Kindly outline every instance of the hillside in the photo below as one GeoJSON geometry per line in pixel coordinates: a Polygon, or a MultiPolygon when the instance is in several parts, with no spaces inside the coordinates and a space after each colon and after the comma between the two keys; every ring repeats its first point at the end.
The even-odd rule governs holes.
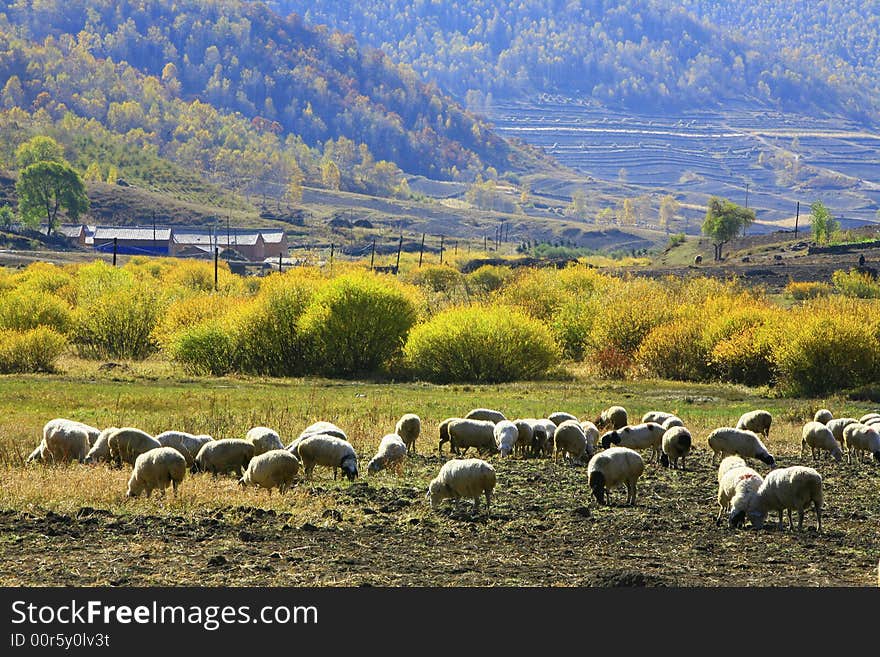
{"type": "Polygon", "coordinates": [[[411,2],[403,0],[365,1],[354,5],[326,0],[273,0],[269,5],[354,34],[359,41],[379,47],[475,107],[530,97],[542,92],[581,96],[609,106],[644,112],[720,107],[730,100],[745,100],[755,107],[844,115],[857,120],[877,120],[879,103],[863,84],[863,78],[877,72],[876,7],[871,20],[863,21],[865,3],[848,0],[841,9],[828,10],[829,3],[715,2],[696,0],[682,4],[668,0],[594,0],[573,3],[555,0],[448,2],[411,2]],[[839,41],[858,45],[842,56],[837,56],[839,41]],[[804,28],[813,38],[803,47],[798,37],[804,28]],[[853,35],[828,38],[829,31],[853,35]],[[848,60],[865,61],[855,68],[848,60]]]}
{"type": "MultiPolygon", "coordinates": [[[[405,172],[433,177],[468,180],[479,174],[514,171],[543,160],[539,153],[500,138],[485,124],[431,85],[423,83],[411,69],[395,64],[379,51],[359,48],[351,37],[309,26],[297,17],[282,18],[262,6],[230,0],[135,1],[75,0],[71,2],[22,0],[0,12],[0,80],[4,80],[0,100],[4,112],[19,112],[6,121],[57,125],[62,119],[93,121],[123,146],[163,158],[236,194],[295,198],[302,183],[384,196],[408,194],[400,185],[405,172]]],[[[0,146],[0,163],[17,144],[13,133],[0,146]]],[[[116,162],[100,162],[105,173],[116,162]]]]}

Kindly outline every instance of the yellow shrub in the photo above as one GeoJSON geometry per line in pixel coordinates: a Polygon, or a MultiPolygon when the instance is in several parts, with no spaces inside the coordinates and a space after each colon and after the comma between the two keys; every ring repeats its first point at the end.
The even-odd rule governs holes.
{"type": "Polygon", "coordinates": [[[6,330],[0,331],[0,373],[52,372],[55,368],[55,362],[68,345],[64,336],[49,328],[43,326],[25,331],[14,331],[6,330]]]}
{"type": "Polygon", "coordinates": [[[785,289],[785,294],[794,299],[799,301],[828,295],[832,293],[833,289],[831,285],[823,282],[797,282],[792,280],[787,285],[785,289]]]}

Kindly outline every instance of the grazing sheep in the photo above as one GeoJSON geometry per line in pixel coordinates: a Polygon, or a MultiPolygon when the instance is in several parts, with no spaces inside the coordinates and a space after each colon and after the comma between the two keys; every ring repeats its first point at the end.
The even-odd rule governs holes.
{"type": "Polygon", "coordinates": [[[204,435],[194,435],[186,432],[174,431],[166,431],[154,437],[162,446],[175,448],[183,455],[187,462],[187,467],[192,467],[196,456],[204,444],[213,440],[212,436],[204,435]]]}
{"type": "Polygon", "coordinates": [[[101,433],[99,429],[80,422],[62,418],[57,418],[47,422],[43,428],[42,440],[35,450],[27,457],[26,462],[38,461],[57,462],[77,461],[83,462],[88,454],[92,443],[96,442],[101,433]]]}
{"type": "Polygon", "coordinates": [[[599,430],[595,424],[588,420],[586,420],[580,423],[588,442],[593,447],[593,452],[594,454],[598,446],[599,434],[599,430]]]}
{"type": "Polygon", "coordinates": [[[730,427],[723,427],[713,430],[708,437],[708,443],[713,452],[713,464],[718,456],[725,456],[734,454],[747,458],[755,458],[763,462],[772,468],[776,467],[776,462],[755,432],[730,427]]]}
{"type": "Polygon", "coordinates": [[[833,419],[833,415],[831,411],[827,409],[820,409],[815,413],[814,417],[814,421],[819,423],[826,424],[833,419]]]}
{"type": "Polygon", "coordinates": [[[439,426],[439,439],[438,450],[440,455],[443,456],[442,447],[444,443],[450,441],[449,428],[449,424],[456,420],[463,419],[465,418],[451,417],[442,421],[439,426]]]}
{"type": "Polygon", "coordinates": [[[555,459],[558,463],[559,455],[572,459],[576,463],[581,463],[593,456],[594,452],[592,446],[579,422],[575,419],[563,422],[558,426],[554,435],[555,447],[555,459]]]}
{"type": "Polygon", "coordinates": [[[442,466],[438,474],[430,483],[427,491],[426,498],[435,510],[443,499],[473,498],[475,510],[479,510],[480,495],[484,495],[486,500],[486,513],[489,514],[492,493],[496,484],[496,474],[492,465],[481,459],[452,459],[442,466]]]}
{"type": "Polygon", "coordinates": [[[863,424],[870,426],[874,426],[875,425],[880,424],[880,417],[876,417],[878,418],[870,418],[866,420],[863,424]]]}
{"type": "Polygon", "coordinates": [[[121,467],[123,461],[133,466],[138,456],[150,450],[162,447],[158,440],[141,430],[130,427],[122,427],[108,436],[109,458],[111,462],[121,467]]]}
{"type": "Polygon", "coordinates": [[[550,457],[553,453],[554,439],[557,427],[550,419],[536,419],[533,423],[533,440],[532,449],[533,455],[538,456],[550,457]]]}
{"type": "Polygon", "coordinates": [[[769,432],[772,422],[772,415],[768,412],[764,410],[756,410],[750,412],[744,413],[737,422],[736,427],[738,429],[751,431],[757,434],[763,435],[765,439],[769,439],[769,432]]]}
{"type": "Polygon", "coordinates": [[[375,473],[387,468],[394,468],[399,476],[402,472],[402,467],[408,452],[407,445],[401,436],[396,433],[385,435],[381,440],[376,455],[368,462],[367,471],[368,474],[375,473]]]}
{"type": "Polygon", "coordinates": [[[663,422],[670,418],[675,417],[675,415],[671,413],[660,411],[648,411],[642,417],[641,422],[642,424],[649,423],[656,423],[662,425],[663,422]]]}
{"type": "Polygon", "coordinates": [[[702,255],[699,254],[695,255],[695,256],[693,261],[694,265],[699,265],[701,264],[703,259],[702,255]]]}
{"type": "Polygon", "coordinates": [[[678,469],[678,462],[681,458],[681,469],[685,470],[685,458],[690,451],[692,443],[692,438],[690,433],[684,426],[674,426],[665,430],[661,440],[662,454],[660,457],[660,461],[663,466],[678,469]]]}
{"type": "MultiPolygon", "coordinates": [[[[739,527],[750,512],[752,500],[763,482],[763,478],[752,468],[744,465],[728,469],[719,480],[717,501],[720,508],[716,523],[720,524],[723,514],[728,514],[729,524],[731,528],[739,527]]],[[[750,517],[752,524],[756,522],[760,514],[752,510],[750,517]]]]}
{"type": "Polygon", "coordinates": [[[271,496],[272,489],[277,487],[281,494],[294,483],[300,468],[300,462],[288,451],[282,447],[277,449],[270,450],[254,456],[250,461],[245,472],[239,480],[240,486],[259,486],[268,490],[271,496]]]}
{"type": "Polygon", "coordinates": [[[407,413],[400,418],[395,427],[395,432],[403,441],[407,449],[407,453],[411,455],[416,453],[415,445],[421,429],[421,422],[419,416],[411,413],[407,413]]]}
{"type": "Polygon", "coordinates": [[[804,451],[808,446],[811,448],[813,459],[817,461],[820,450],[828,451],[833,458],[839,462],[842,460],[842,451],[840,445],[827,425],[819,421],[812,421],[805,424],[802,430],[802,446],[801,455],[803,456],[804,451]]]}
{"type": "Polygon", "coordinates": [[[798,530],[803,530],[804,509],[812,502],[817,518],[817,532],[822,532],[821,520],[823,497],[821,475],[812,468],[800,466],[775,469],[768,474],[752,499],[749,508],[749,514],[752,519],[752,524],[758,529],[762,528],[768,513],[775,510],[779,513],[778,529],[783,529],[783,511],[788,511],[789,527],[793,531],[791,511],[797,509],[799,518],[798,530]]]}
{"type": "Polygon", "coordinates": [[[744,459],[736,455],[733,455],[723,458],[719,465],[717,478],[719,483],[720,483],[723,477],[729,470],[740,467],[747,467],[747,464],[744,459]]]}
{"type": "Polygon", "coordinates": [[[601,412],[593,423],[600,429],[606,429],[610,426],[611,430],[616,430],[628,425],[628,415],[626,409],[621,406],[611,406],[601,412]]]}
{"type": "Polygon", "coordinates": [[[245,437],[246,441],[251,443],[254,447],[254,456],[256,456],[272,450],[286,449],[278,433],[270,428],[262,426],[258,426],[250,428],[245,437]]]}
{"type": "Polygon", "coordinates": [[[492,423],[497,423],[503,420],[507,419],[505,415],[499,411],[491,409],[481,408],[477,408],[471,410],[463,419],[469,419],[494,422],[492,423]]]}
{"type": "Polygon", "coordinates": [[[299,459],[304,468],[306,478],[311,479],[313,470],[316,465],[333,468],[334,481],[337,477],[337,470],[341,469],[344,475],[352,482],[358,475],[357,456],[354,449],[350,443],[336,436],[319,434],[307,437],[300,441],[292,453],[299,459]]]}
{"type": "Polygon", "coordinates": [[[514,421],[514,423],[518,430],[518,436],[514,452],[520,454],[525,454],[525,452],[531,450],[534,432],[533,427],[532,420],[524,419],[518,419],[514,421]]]}
{"type": "Polygon", "coordinates": [[[211,441],[202,446],[195,458],[192,468],[192,472],[208,472],[214,475],[235,472],[239,478],[243,476],[243,470],[247,468],[250,461],[254,456],[254,445],[245,440],[232,438],[211,441]]]}
{"type": "Polygon", "coordinates": [[[577,421],[577,417],[571,414],[566,412],[558,411],[548,415],[548,419],[552,421],[557,427],[564,421],[573,420],[577,421]]]}
{"type": "Polygon", "coordinates": [[[187,467],[185,458],[180,452],[173,448],[160,446],[140,454],[136,457],[133,470],[129,480],[126,495],[134,498],[144,491],[149,499],[154,489],[158,489],[163,497],[168,484],[172,485],[173,492],[176,496],[177,487],[184,479],[187,467]]]}
{"type": "Polygon", "coordinates": [[[295,446],[302,440],[307,437],[314,435],[329,435],[337,437],[348,442],[347,434],[335,424],[325,421],[318,421],[304,429],[299,436],[286,447],[288,451],[294,452],[295,446]]]}
{"type": "Polygon", "coordinates": [[[624,427],[618,430],[608,432],[602,436],[601,441],[602,447],[608,449],[612,444],[637,450],[641,450],[651,448],[651,460],[659,459],[664,431],[661,425],[654,422],[648,422],[642,424],[624,427]]]}
{"type": "Polygon", "coordinates": [[[119,428],[117,427],[108,427],[101,432],[86,456],[84,462],[87,464],[95,464],[99,462],[108,462],[110,459],[109,440],[109,436],[119,428]]]}
{"type": "Polygon", "coordinates": [[[870,452],[876,461],[880,462],[880,435],[876,427],[859,423],[855,423],[847,426],[844,430],[844,438],[848,451],[848,463],[852,462],[853,456],[855,456],[857,461],[862,457],[862,452],[870,452]]]}
{"type": "Polygon", "coordinates": [[[612,488],[622,485],[626,485],[627,491],[626,504],[634,505],[636,500],[637,482],[644,470],[644,462],[639,453],[626,447],[611,447],[594,455],[591,459],[588,466],[588,484],[597,502],[601,505],[608,503],[610,505],[610,492],[612,488]]]}
{"type": "Polygon", "coordinates": [[[664,430],[668,430],[674,427],[685,427],[683,420],[675,415],[673,415],[660,423],[664,430]]]}
{"type": "Polygon", "coordinates": [[[843,447],[845,447],[844,435],[843,435],[845,427],[851,424],[859,423],[855,418],[835,418],[828,422],[826,425],[831,431],[835,439],[843,447]]]}
{"type": "Polygon", "coordinates": [[[868,421],[880,418],[880,413],[872,412],[864,415],[858,419],[859,423],[866,424],[868,421]]]}
{"type": "Polygon", "coordinates": [[[494,425],[494,435],[496,446],[499,451],[502,458],[510,455],[515,447],[519,437],[519,429],[512,421],[504,420],[494,425]]]}
{"type": "Polygon", "coordinates": [[[472,447],[476,448],[480,454],[486,453],[490,454],[498,451],[496,445],[494,432],[495,422],[472,419],[456,419],[449,423],[448,429],[449,433],[451,450],[458,456],[472,447]]]}

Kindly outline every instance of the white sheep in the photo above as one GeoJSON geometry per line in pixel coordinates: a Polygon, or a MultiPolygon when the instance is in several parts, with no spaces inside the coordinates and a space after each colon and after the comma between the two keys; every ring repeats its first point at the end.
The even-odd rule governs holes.
{"type": "Polygon", "coordinates": [[[733,454],[722,459],[718,467],[717,480],[720,483],[724,475],[730,470],[739,467],[747,467],[747,462],[739,456],[733,454]]]}
{"type": "Polygon", "coordinates": [[[557,427],[550,419],[536,419],[532,421],[533,435],[532,451],[534,455],[549,457],[553,452],[554,439],[557,427]]]}
{"type": "Polygon", "coordinates": [[[844,432],[845,427],[851,424],[859,423],[855,418],[850,418],[835,418],[829,421],[826,425],[831,431],[835,439],[840,444],[842,448],[845,447],[844,432]]]}
{"type": "Polygon", "coordinates": [[[639,453],[626,447],[611,447],[594,455],[591,459],[588,466],[588,484],[599,505],[607,503],[610,505],[610,492],[614,487],[625,485],[627,489],[627,495],[626,504],[635,505],[637,490],[637,481],[644,470],[644,462],[639,453]]]}
{"type": "Polygon", "coordinates": [[[411,413],[407,413],[402,416],[395,425],[395,432],[403,441],[407,449],[407,453],[411,455],[416,453],[416,441],[420,434],[421,428],[421,421],[418,415],[411,413]]]}
{"type": "Polygon", "coordinates": [[[486,500],[486,511],[488,516],[490,509],[491,499],[496,483],[496,472],[492,465],[481,459],[471,458],[467,459],[454,459],[446,462],[441,468],[438,475],[429,483],[426,498],[435,510],[444,499],[470,498],[474,500],[475,510],[479,510],[480,495],[484,495],[486,500]]]}
{"type": "Polygon", "coordinates": [[[497,423],[508,418],[501,412],[496,410],[484,408],[477,408],[471,410],[463,419],[469,419],[486,421],[497,423]]]}
{"type": "Polygon", "coordinates": [[[557,427],[563,422],[570,420],[578,421],[577,417],[569,413],[561,411],[557,411],[548,415],[548,419],[552,421],[557,427]]]}
{"type": "Polygon", "coordinates": [[[616,430],[628,425],[628,415],[626,409],[621,406],[611,406],[601,412],[594,422],[597,427],[604,430],[610,426],[611,430],[616,430]]]}
{"type": "MultiPolygon", "coordinates": [[[[720,524],[723,515],[728,514],[729,526],[733,528],[740,526],[750,511],[752,500],[763,482],[761,475],[751,468],[746,466],[743,461],[743,465],[727,469],[724,475],[719,478],[717,501],[720,508],[716,523],[720,524]]],[[[756,511],[752,511],[751,522],[755,523],[759,515],[756,511]]]]}
{"type": "Polygon", "coordinates": [[[96,442],[100,434],[100,430],[80,422],[62,418],[56,418],[44,424],[42,439],[39,445],[28,457],[26,462],[36,461],[59,462],[76,461],[83,462],[90,451],[92,442],[96,442]]]}
{"type": "Polygon", "coordinates": [[[293,453],[295,446],[302,440],[307,437],[315,435],[329,435],[337,437],[348,442],[347,436],[343,430],[333,423],[325,421],[318,421],[305,428],[297,438],[287,445],[286,449],[293,453]]]}
{"type": "Polygon", "coordinates": [[[692,437],[689,431],[683,426],[674,426],[665,430],[662,437],[661,442],[662,453],[660,459],[661,464],[665,467],[671,467],[678,470],[678,462],[681,458],[681,470],[685,469],[685,459],[691,448],[692,444],[692,437]]]}
{"type": "Polygon", "coordinates": [[[352,482],[358,475],[357,453],[349,442],[333,435],[318,434],[306,437],[297,444],[292,452],[301,462],[307,479],[311,479],[313,471],[316,465],[332,468],[335,481],[339,469],[352,482]]]}
{"type": "Polygon", "coordinates": [[[192,472],[208,472],[214,475],[234,472],[240,478],[254,456],[254,445],[243,439],[233,438],[229,439],[213,440],[204,444],[197,454],[192,467],[192,472]]]}
{"type": "Polygon", "coordinates": [[[254,446],[254,457],[272,450],[286,449],[278,433],[272,429],[264,426],[257,426],[249,429],[245,436],[245,440],[254,446]]]}
{"type": "Polygon", "coordinates": [[[203,445],[213,440],[212,437],[204,434],[200,435],[196,435],[185,432],[172,430],[161,433],[154,437],[162,446],[171,447],[179,451],[184,457],[187,463],[187,467],[192,467],[196,457],[203,445]]]}
{"type": "Polygon", "coordinates": [[[752,519],[752,524],[758,529],[762,528],[768,513],[775,510],[779,513],[779,529],[783,529],[783,511],[788,511],[789,527],[793,530],[791,511],[797,509],[799,517],[798,529],[803,530],[804,509],[812,502],[817,516],[817,529],[821,534],[822,528],[821,523],[823,496],[821,476],[815,469],[803,466],[791,466],[791,467],[775,469],[768,474],[752,499],[749,508],[749,514],[752,519]]]}
{"type": "Polygon", "coordinates": [[[444,443],[450,441],[449,428],[450,423],[456,420],[465,419],[457,417],[449,417],[442,421],[439,426],[439,439],[438,450],[440,455],[443,456],[442,447],[444,443]]]}
{"type": "Polygon", "coordinates": [[[677,416],[673,415],[660,423],[664,430],[668,430],[674,427],[685,427],[683,420],[677,416]]]}
{"type": "Polygon", "coordinates": [[[451,450],[458,456],[472,447],[476,448],[481,454],[491,454],[497,452],[494,433],[495,423],[488,421],[472,419],[456,419],[449,423],[448,427],[451,450]]]}
{"type": "Polygon", "coordinates": [[[656,423],[662,425],[663,422],[670,418],[675,417],[675,415],[671,413],[660,411],[648,411],[642,417],[641,422],[642,424],[651,423],[656,423]]]}
{"type": "Polygon", "coordinates": [[[111,433],[108,437],[109,460],[119,466],[124,462],[134,466],[137,457],[148,451],[162,446],[154,437],[143,431],[132,427],[123,427],[111,433]]]}
{"type": "Polygon", "coordinates": [[[531,450],[534,433],[532,420],[526,419],[518,419],[513,422],[518,430],[518,436],[514,452],[522,455],[531,450]]]}
{"type": "Polygon", "coordinates": [[[823,408],[819,410],[815,413],[813,421],[821,423],[826,424],[833,419],[833,415],[831,411],[823,408]]]}
{"type": "Polygon", "coordinates": [[[84,461],[87,464],[95,464],[101,462],[109,462],[110,458],[109,441],[109,436],[119,428],[117,427],[108,427],[101,432],[96,440],[92,445],[84,461]]]}
{"type": "Polygon", "coordinates": [[[296,457],[284,448],[280,448],[267,451],[253,457],[250,461],[243,475],[239,480],[240,486],[259,486],[268,490],[271,496],[272,489],[277,487],[281,495],[288,488],[294,484],[300,468],[300,462],[296,457]]]}
{"type": "Polygon", "coordinates": [[[877,427],[859,423],[856,423],[846,426],[843,433],[845,442],[848,450],[848,463],[851,463],[855,455],[857,462],[861,457],[863,452],[870,452],[876,461],[880,462],[880,434],[877,427]]]}
{"type": "Polygon", "coordinates": [[[842,460],[842,450],[840,445],[827,425],[819,421],[812,421],[805,424],[802,430],[802,444],[801,455],[803,456],[804,451],[808,446],[811,448],[813,459],[816,460],[820,450],[828,451],[833,458],[839,462],[842,460]]]}
{"type": "Polygon", "coordinates": [[[864,415],[858,419],[859,423],[865,424],[871,420],[880,418],[880,413],[875,412],[871,412],[864,415]]]}
{"type": "Polygon", "coordinates": [[[875,425],[880,424],[880,417],[875,417],[877,418],[870,418],[866,420],[863,424],[870,426],[874,426],[875,425]]]}
{"type": "Polygon", "coordinates": [[[399,476],[402,472],[402,468],[409,449],[400,434],[394,433],[385,435],[381,440],[376,455],[368,462],[367,469],[368,474],[375,473],[387,468],[393,468],[399,476]]]}
{"type": "Polygon", "coordinates": [[[558,426],[554,435],[555,447],[555,459],[558,463],[560,455],[569,458],[576,463],[581,463],[593,456],[594,452],[592,444],[588,439],[577,419],[564,421],[558,426]]]}
{"type": "Polygon", "coordinates": [[[601,439],[601,445],[606,449],[612,445],[630,448],[636,450],[651,449],[651,460],[659,459],[664,431],[661,425],[653,421],[641,424],[625,427],[604,434],[601,439]]]}
{"type": "Polygon", "coordinates": [[[136,498],[141,492],[146,492],[148,499],[154,489],[158,489],[163,496],[168,485],[172,485],[173,491],[176,496],[178,486],[183,480],[187,469],[186,460],[180,452],[173,448],[160,446],[138,455],[134,463],[134,467],[128,482],[127,496],[136,498]]]}
{"type": "Polygon", "coordinates": [[[769,440],[769,433],[772,422],[772,416],[768,411],[762,410],[754,410],[741,415],[736,425],[736,429],[747,430],[762,435],[769,440]]]}
{"type": "Polygon", "coordinates": [[[708,443],[713,452],[713,464],[718,456],[725,456],[734,454],[747,458],[755,458],[774,468],[776,464],[774,459],[756,433],[748,430],[739,429],[732,427],[721,427],[712,431],[707,438],[708,443]]]}
{"type": "Polygon", "coordinates": [[[595,424],[589,420],[585,420],[580,423],[588,442],[592,446],[594,454],[598,445],[599,435],[599,430],[595,424]]]}
{"type": "Polygon", "coordinates": [[[502,458],[510,455],[514,449],[518,441],[519,435],[519,430],[517,426],[514,422],[507,420],[503,420],[495,425],[493,430],[496,446],[502,458]]]}

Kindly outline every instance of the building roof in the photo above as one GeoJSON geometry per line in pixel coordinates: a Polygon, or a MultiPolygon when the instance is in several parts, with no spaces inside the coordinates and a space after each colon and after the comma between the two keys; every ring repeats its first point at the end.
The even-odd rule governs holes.
{"type": "Polygon", "coordinates": [[[77,224],[72,225],[68,224],[63,224],[57,227],[57,233],[62,236],[69,238],[79,238],[83,233],[85,229],[85,225],[77,224]]]}
{"type": "Polygon", "coordinates": [[[224,230],[214,234],[198,231],[183,231],[173,230],[173,241],[177,244],[214,246],[212,245],[225,246],[252,246],[256,244],[261,232],[257,231],[233,231],[228,235],[224,230]]]}
{"type": "Polygon", "coordinates": [[[169,241],[172,233],[172,228],[148,227],[104,227],[98,226],[95,231],[94,240],[111,240],[115,238],[122,240],[152,242],[153,240],[160,241],[169,241]]]}

